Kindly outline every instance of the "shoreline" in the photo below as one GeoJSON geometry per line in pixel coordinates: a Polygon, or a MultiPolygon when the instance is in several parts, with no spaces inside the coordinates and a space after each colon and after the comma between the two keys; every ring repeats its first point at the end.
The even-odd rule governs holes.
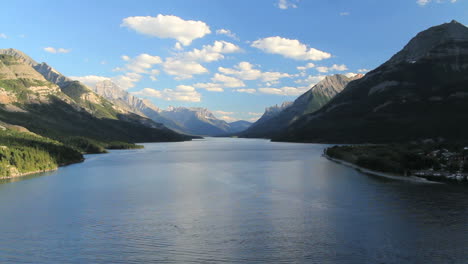
{"type": "Polygon", "coordinates": [[[0,180],[4,180],[11,179],[19,178],[36,174],[42,173],[55,171],[59,169],[61,167],[79,163],[84,162],[85,159],[84,158],[79,161],[60,164],[55,168],[46,170],[42,170],[27,172],[22,173],[15,175],[3,177],[0,177],[0,180]]]}
{"type": "Polygon", "coordinates": [[[11,179],[19,178],[35,174],[43,173],[48,172],[54,171],[58,170],[58,166],[57,168],[47,170],[43,170],[28,172],[18,174],[10,176],[2,177],[0,177],[0,180],[4,180],[11,179]]]}
{"type": "Polygon", "coordinates": [[[322,155],[329,160],[343,165],[349,167],[353,168],[358,171],[362,173],[365,173],[384,178],[394,180],[404,181],[418,183],[442,184],[444,183],[442,182],[432,181],[425,178],[414,176],[407,176],[397,175],[381,172],[376,171],[361,167],[355,164],[342,160],[334,158],[331,157],[326,154],[322,155]]]}

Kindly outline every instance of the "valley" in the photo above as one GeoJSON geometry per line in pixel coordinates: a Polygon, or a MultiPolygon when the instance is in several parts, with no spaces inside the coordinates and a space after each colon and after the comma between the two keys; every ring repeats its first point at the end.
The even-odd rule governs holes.
{"type": "Polygon", "coordinates": [[[442,263],[466,264],[468,199],[468,1],[457,0],[329,1],[275,0],[250,1],[176,0],[108,0],[96,1],[25,0],[2,2],[0,33],[0,263],[40,263],[49,264],[116,263],[129,264],[300,263],[361,264],[442,263]]]}

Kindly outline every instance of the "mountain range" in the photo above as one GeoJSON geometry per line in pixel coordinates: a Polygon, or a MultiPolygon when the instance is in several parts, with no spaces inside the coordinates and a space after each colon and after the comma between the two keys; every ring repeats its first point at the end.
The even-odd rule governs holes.
{"type": "Polygon", "coordinates": [[[178,132],[192,135],[211,136],[215,136],[235,133],[245,129],[252,124],[246,121],[238,121],[230,123],[216,118],[214,114],[207,109],[203,108],[171,107],[167,109],[163,110],[157,107],[147,100],[141,99],[132,95],[118,86],[110,80],[104,80],[95,84],[91,89],[98,94],[111,102],[120,109],[146,117],[169,128],[178,132]]]}
{"type": "Polygon", "coordinates": [[[0,49],[0,119],[5,123],[22,126],[39,135],[46,135],[59,141],[72,143],[85,150],[89,144],[98,142],[102,146],[110,146],[111,142],[172,141],[187,140],[191,137],[183,134],[213,136],[234,134],[243,137],[259,137],[282,141],[339,143],[364,143],[397,142],[431,138],[462,139],[468,132],[468,118],[465,114],[468,108],[468,28],[455,20],[426,30],[416,35],[403,49],[381,65],[364,76],[358,75],[351,77],[339,74],[328,76],[294,101],[267,108],[263,116],[253,124],[243,121],[229,123],[219,119],[206,108],[170,107],[164,111],[146,100],[138,98],[123,90],[109,80],[101,82],[90,88],[78,81],[71,80],[45,63],[39,63],[20,51],[13,49],[0,49]]]}
{"type": "Polygon", "coordinates": [[[252,124],[246,121],[238,121],[230,123],[216,118],[214,114],[206,108],[194,107],[189,108],[185,107],[169,107],[168,109],[161,111],[161,115],[174,121],[182,127],[184,132],[194,135],[209,136],[217,136],[235,133],[246,128],[252,124]]]}
{"type": "Polygon", "coordinates": [[[3,122],[24,127],[37,134],[49,137],[63,142],[65,141],[75,145],[85,151],[90,144],[98,143],[105,147],[112,145],[112,142],[139,142],[162,141],[173,141],[190,140],[188,136],[177,133],[150,119],[131,112],[124,111],[105,98],[96,94],[85,85],[77,81],[73,81],[60,73],[45,63],[38,63],[22,52],[14,49],[0,49],[0,118],[3,122]]]}
{"type": "Polygon", "coordinates": [[[122,89],[117,85],[110,80],[103,80],[90,87],[94,92],[108,100],[114,104],[120,110],[140,115],[141,116],[146,117],[158,123],[162,124],[171,129],[180,132],[185,132],[182,127],[172,120],[165,117],[160,114],[161,109],[156,106],[149,101],[132,95],[126,91],[122,89]]]}
{"type": "Polygon", "coordinates": [[[327,76],[305,93],[299,97],[293,102],[286,102],[279,106],[277,105],[267,108],[262,117],[249,128],[239,134],[240,137],[271,138],[281,132],[300,117],[306,114],[312,113],[322,107],[336,95],[342,91],[347,84],[362,77],[364,75],[358,74],[352,77],[348,77],[342,74],[337,74],[335,75],[327,76]]]}
{"type": "Polygon", "coordinates": [[[400,51],[380,66],[368,73],[362,78],[349,83],[346,88],[317,111],[301,116],[273,139],[279,141],[322,142],[333,143],[400,142],[424,139],[435,139],[458,140],[464,139],[468,133],[468,57],[468,28],[456,21],[432,27],[418,34],[400,51]]]}

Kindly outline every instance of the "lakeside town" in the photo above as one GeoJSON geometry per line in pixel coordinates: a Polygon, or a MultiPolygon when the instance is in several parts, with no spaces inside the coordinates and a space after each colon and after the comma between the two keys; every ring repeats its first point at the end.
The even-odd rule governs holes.
{"type": "Polygon", "coordinates": [[[336,146],[325,149],[324,154],[329,157],[349,163],[368,170],[405,176],[415,176],[435,181],[462,183],[468,183],[468,147],[458,143],[458,144],[425,144],[371,145],[336,146]]]}
{"type": "Polygon", "coordinates": [[[432,168],[425,170],[420,170],[412,172],[416,176],[437,180],[443,180],[443,179],[460,182],[468,183],[468,146],[459,151],[450,151],[444,148],[435,150],[429,153],[420,153],[420,155],[425,155],[425,156],[434,160],[434,164],[432,168]]]}

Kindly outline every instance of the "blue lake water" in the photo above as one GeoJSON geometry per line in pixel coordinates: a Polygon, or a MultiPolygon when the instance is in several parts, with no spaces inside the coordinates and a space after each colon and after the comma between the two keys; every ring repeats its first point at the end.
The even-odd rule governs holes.
{"type": "Polygon", "coordinates": [[[468,263],[468,189],[464,186],[413,183],[388,180],[363,174],[355,170],[330,161],[321,156],[325,145],[309,144],[277,143],[254,139],[209,139],[189,142],[145,144],[145,149],[137,150],[114,151],[105,155],[88,155],[85,162],[64,167],[55,172],[0,183],[0,263],[468,263]]]}

